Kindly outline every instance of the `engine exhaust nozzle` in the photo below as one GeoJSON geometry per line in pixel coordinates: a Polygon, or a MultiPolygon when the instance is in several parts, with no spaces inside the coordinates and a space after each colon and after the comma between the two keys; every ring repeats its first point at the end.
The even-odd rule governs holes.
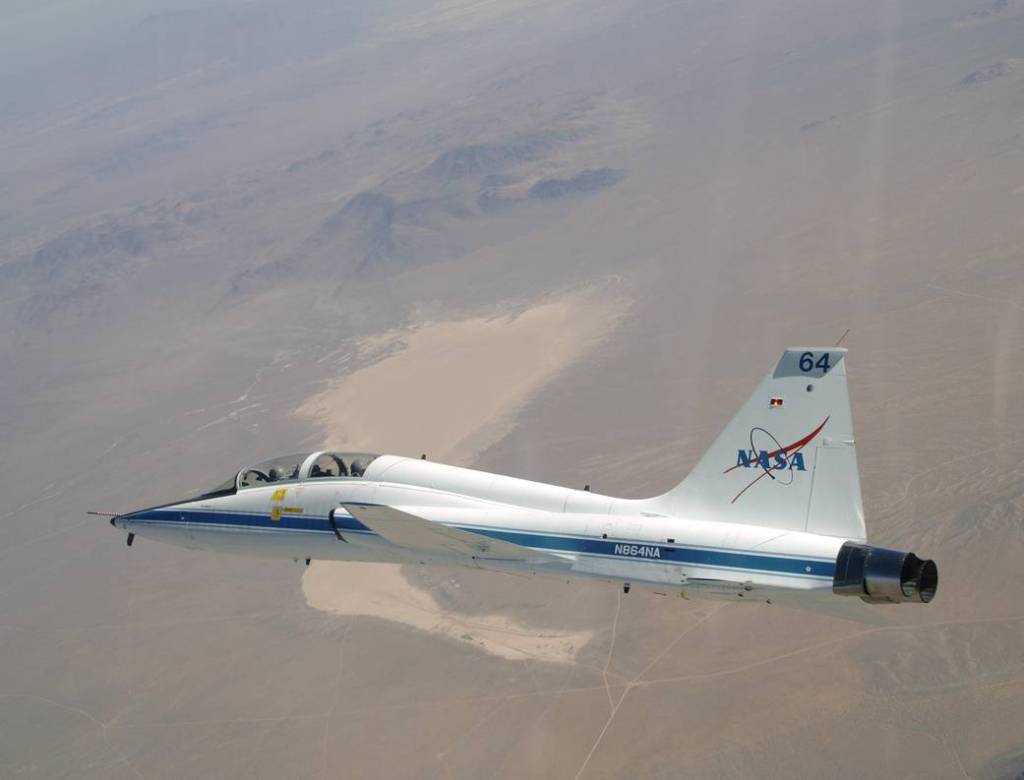
{"type": "Polygon", "coordinates": [[[937,568],[934,561],[921,559],[915,553],[845,542],[837,555],[833,585],[834,594],[848,596],[856,596],[869,603],[897,603],[906,602],[929,603],[934,597],[938,582],[937,568]]]}

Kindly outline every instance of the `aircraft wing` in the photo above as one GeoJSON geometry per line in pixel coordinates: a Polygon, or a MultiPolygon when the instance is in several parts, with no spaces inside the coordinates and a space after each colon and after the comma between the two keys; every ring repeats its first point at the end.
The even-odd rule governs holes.
{"type": "Polygon", "coordinates": [[[682,587],[684,596],[722,600],[740,601],[737,595],[742,592],[745,596],[742,601],[763,606],[765,601],[776,606],[813,612],[827,616],[875,626],[894,625],[891,614],[884,609],[866,604],[859,599],[836,596],[830,588],[796,590],[755,585],[751,587],[746,583],[721,580],[702,580],[690,579],[682,587]]]}
{"type": "Polygon", "coordinates": [[[445,525],[384,505],[342,504],[343,508],[365,526],[397,546],[437,554],[458,556],[481,560],[529,562],[536,564],[559,561],[557,557],[513,543],[445,525]]]}

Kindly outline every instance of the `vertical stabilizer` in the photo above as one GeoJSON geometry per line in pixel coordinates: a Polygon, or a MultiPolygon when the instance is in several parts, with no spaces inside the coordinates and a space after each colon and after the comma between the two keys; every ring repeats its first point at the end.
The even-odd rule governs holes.
{"type": "Polygon", "coordinates": [[[685,480],[659,500],[665,509],[682,518],[731,522],[864,540],[865,528],[847,384],[845,348],[787,348],[773,371],[761,383],[685,480]]]}

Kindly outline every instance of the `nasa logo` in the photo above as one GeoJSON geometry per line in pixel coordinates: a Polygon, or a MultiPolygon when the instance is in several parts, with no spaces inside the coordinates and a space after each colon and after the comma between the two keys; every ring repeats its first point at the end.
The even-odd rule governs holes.
{"type": "Polygon", "coordinates": [[[736,466],[746,468],[759,467],[765,470],[791,470],[806,471],[805,463],[803,454],[799,451],[790,456],[783,451],[770,452],[766,450],[757,451],[740,449],[738,450],[736,466]]]}
{"type": "Polygon", "coordinates": [[[802,450],[817,437],[827,424],[831,417],[826,417],[816,428],[806,435],[787,445],[783,445],[777,437],[764,428],[756,426],[750,429],[749,447],[738,449],[735,464],[726,468],[722,473],[727,474],[739,468],[749,469],[754,468],[760,472],[735,494],[730,503],[735,503],[743,494],[764,477],[769,477],[772,483],[784,486],[793,484],[796,472],[806,472],[807,468],[802,450]],[[771,445],[772,449],[763,449],[758,445],[763,442],[771,445]]]}
{"type": "Polygon", "coordinates": [[[661,552],[660,547],[654,546],[630,544],[615,544],[613,552],[617,555],[622,555],[634,557],[657,558],[661,558],[661,552]]]}

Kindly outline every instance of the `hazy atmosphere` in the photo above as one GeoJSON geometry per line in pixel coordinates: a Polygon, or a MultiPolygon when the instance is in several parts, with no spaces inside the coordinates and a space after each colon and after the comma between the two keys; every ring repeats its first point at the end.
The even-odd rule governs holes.
{"type": "Polygon", "coordinates": [[[1024,776],[1024,490],[1018,447],[1024,430],[1024,0],[437,0],[133,0],[6,0],[0,6],[0,778],[871,778],[1019,778],[1024,776]],[[788,345],[833,345],[844,333],[868,533],[874,544],[917,550],[938,561],[943,583],[932,605],[894,608],[886,625],[871,626],[784,608],[661,597],[593,582],[540,581],[448,568],[248,559],[126,539],[86,510],[123,512],[196,494],[268,455],[333,447],[418,456],[614,495],[648,497],[684,476],[788,345]]]}

